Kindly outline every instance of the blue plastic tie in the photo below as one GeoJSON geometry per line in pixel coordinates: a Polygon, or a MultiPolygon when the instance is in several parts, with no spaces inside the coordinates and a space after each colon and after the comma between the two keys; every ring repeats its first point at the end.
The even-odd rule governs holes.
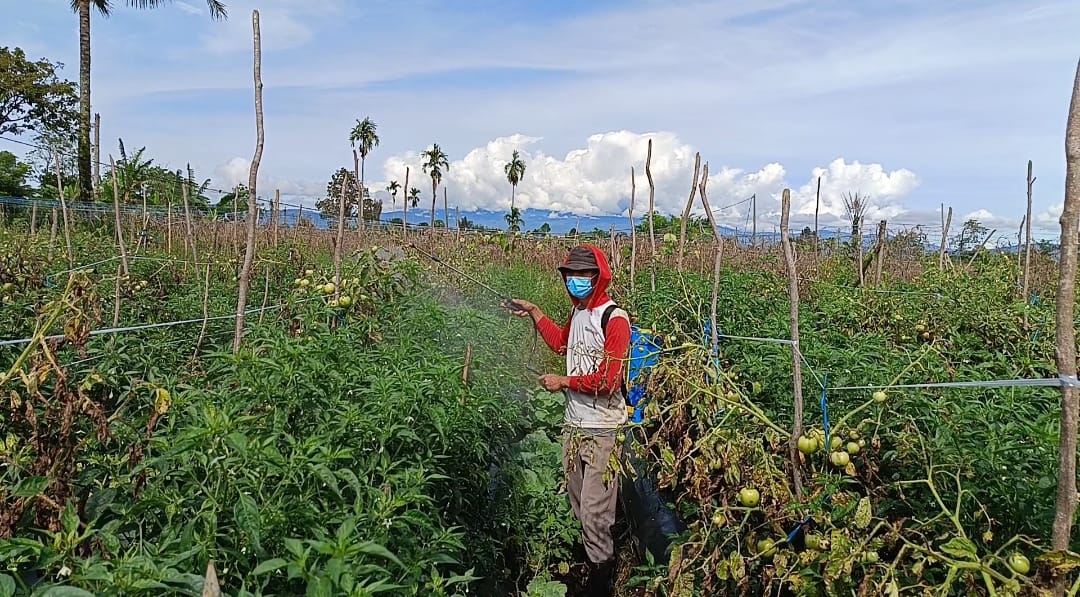
{"type": "Polygon", "coordinates": [[[825,373],[822,383],[822,389],[820,401],[820,405],[823,413],[823,426],[825,437],[825,441],[824,452],[827,454],[829,450],[830,440],[830,425],[828,413],[827,395],[828,377],[828,373],[825,373]]]}
{"type": "Polygon", "coordinates": [[[791,532],[787,535],[786,539],[786,543],[791,544],[798,532],[813,519],[811,515],[807,515],[804,519],[797,524],[791,532]]]}

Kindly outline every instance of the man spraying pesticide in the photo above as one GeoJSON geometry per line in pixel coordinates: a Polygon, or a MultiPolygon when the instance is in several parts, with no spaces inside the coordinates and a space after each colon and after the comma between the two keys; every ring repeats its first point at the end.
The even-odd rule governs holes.
{"type": "Polygon", "coordinates": [[[503,305],[509,312],[520,317],[530,317],[539,333],[553,351],[566,356],[566,375],[546,374],[539,376],[539,384],[549,392],[562,391],[566,396],[564,420],[563,464],[571,506],[575,516],[582,524],[584,545],[590,569],[586,595],[610,596],[612,592],[615,552],[613,532],[618,494],[618,478],[603,479],[616,443],[616,429],[627,421],[627,410],[622,388],[622,362],[627,358],[631,335],[629,316],[605,294],[612,276],[605,254],[591,244],[573,247],[559,268],[572,304],[571,314],[564,325],[556,324],[534,304],[516,298],[503,305]]]}

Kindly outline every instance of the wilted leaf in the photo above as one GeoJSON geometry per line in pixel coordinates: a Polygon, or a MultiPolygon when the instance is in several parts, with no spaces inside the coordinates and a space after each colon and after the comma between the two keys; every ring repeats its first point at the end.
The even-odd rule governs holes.
{"type": "Polygon", "coordinates": [[[1066,574],[1073,570],[1080,567],[1080,554],[1068,551],[1052,551],[1041,555],[1036,558],[1036,562],[1042,562],[1049,566],[1055,576],[1066,574]]]}
{"type": "Polygon", "coordinates": [[[864,496],[859,500],[855,515],[855,523],[858,528],[863,529],[867,528],[871,522],[872,516],[871,504],[869,496],[864,496]]]}

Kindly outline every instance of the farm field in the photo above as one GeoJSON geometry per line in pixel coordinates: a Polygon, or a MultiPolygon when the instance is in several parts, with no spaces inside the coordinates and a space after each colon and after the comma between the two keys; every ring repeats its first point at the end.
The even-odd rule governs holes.
{"type": "Polygon", "coordinates": [[[614,299],[629,309],[635,324],[663,337],[665,353],[643,381],[649,395],[643,423],[622,430],[628,452],[638,455],[685,528],[662,561],[636,550],[635,530],[619,518],[619,595],[1035,595],[1049,587],[1052,571],[1064,575],[1076,593],[1075,559],[1048,553],[1056,484],[1060,389],[1056,386],[902,388],[908,384],[1054,378],[1055,263],[1046,255],[1034,255],[1031,302],[1019,296],[1017,257],[995,253],[957,257],[941,269],[936,253],[884,260],[880,282],[859,281],[847,246],[797,243],[800,320],[798,352],[792,346],[787,276],[780,246],[745,247],[727,238],[714,278],[715,241],[691,238],[682,260],[675,242],[639,240],[635,251],[627,238],[529,238],[445,232],[349,231],[335,275],[333,231],[258,229],[243,342],[232,351],[241,253],[232,223],[200,222],[191,235],[157,229],[153,237],[173,240],[118,255],[112,223],[76,221],[70,233],[75,267],[69,267],[62,235],[30,231],[27,213],[14,211],[1,227],[0,365],[4,395],[0,418],[0,595],[201,595],[207,586],[207,564],[226,595],[575,595],[582,571],[579,532],[559,483],[562,396],[537,390],[533,371],[558,371],[563,365],[522,323],[498,308],[498,299],[455,270],[558,315],[569,308],[554,267],[575,242],[595,242],[615,263],[614,299]],[[804,431],[794,437],[794,363],[800,363],[804,431]]]}

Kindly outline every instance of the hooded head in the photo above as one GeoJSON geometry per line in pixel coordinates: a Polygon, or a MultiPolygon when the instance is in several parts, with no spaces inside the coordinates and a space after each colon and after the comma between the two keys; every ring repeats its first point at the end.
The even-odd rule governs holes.
{"type": "Polygon", "coordinates": [[[572,248],[562,263],[558,268],[565,281],[570,278],[586,278],[590,280],[592,289],[590,293],[581,299],[574,297],[569,288],[567,290],[575,304],[591,309],[607,301],[608,297],[606,291],[611,279],[611,272],[605,254],[597,247],[585,243],[572,248]]]}

